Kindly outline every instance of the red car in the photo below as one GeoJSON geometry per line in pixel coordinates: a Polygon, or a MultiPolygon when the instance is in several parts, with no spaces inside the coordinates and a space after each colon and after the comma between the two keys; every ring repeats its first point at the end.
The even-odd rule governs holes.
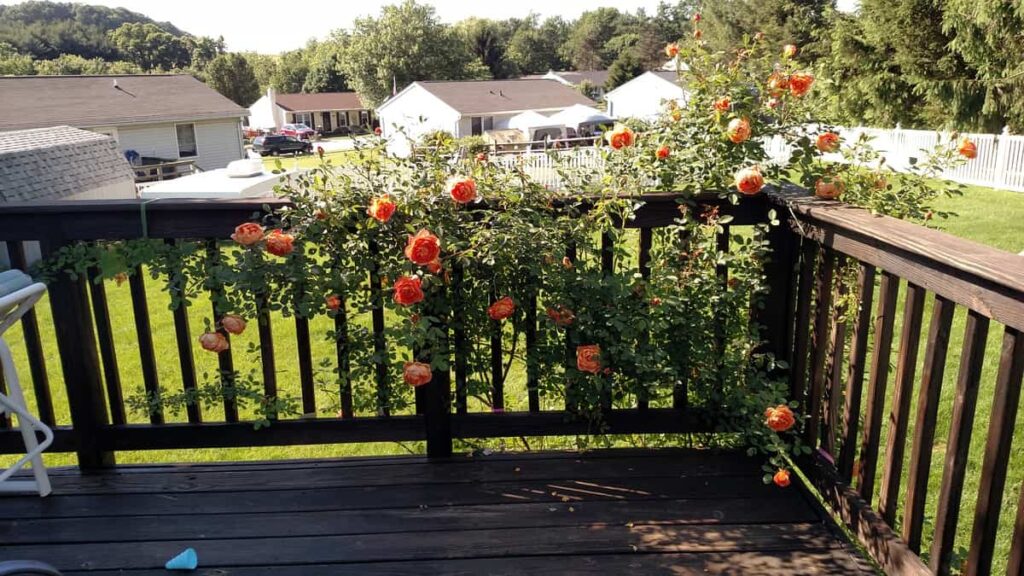
{"type": "Polygon", "coordinates": [[[278,132],[280,135],[289,136],[303,140],[310,140],[316,135],[315,131],[304,124],[284,124],[278,132]]]}

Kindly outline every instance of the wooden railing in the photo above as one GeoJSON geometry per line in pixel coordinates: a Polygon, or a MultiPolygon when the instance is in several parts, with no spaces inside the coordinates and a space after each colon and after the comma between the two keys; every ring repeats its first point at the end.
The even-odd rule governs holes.
{"type": "MultiPolygon", "coordinates": [[[[719,248],[728,250],[730,228],[765,222],[772,207],[783,222],[769,233],[773,254],[765,269],[771,293],[757,320],[765,327],[770,351],[789,360],[792,397],[804,408],[804,437],[817,451],[799,465],[888,574],[948,574],[956,558],[954,535],[967,519],[958,518],[968,473],[968,449],[975,426],[988,428],[965,574],[989,574],[1006,483],[1024,363],[1024,258],[834,202],[814,200],[798,189],[745,199],[737,207],[711,196],[701,199],[735,218],[720,237],[719,248]],[[935,431],[947,363],[957,372],[949,433],[938,494],[928,495],[935,431]],[[988,333],[995,322],[1003,331],[991,412],[976,414],[988,333]],[[962,349],[950,350],[956,308],[967,309],[962,349]],[[903,320],[898,320],[899,293],[904,284],[903,320]],[[923,537],[926,521],[935,527],[929,543],[923,537]],[[928,299],[932,304],[928,329],[923,321],[928,299]],[[895,350],[895,370],[890,375],[890,360],[895,350]]],[[[104,283],[77,281],[63,274],[48,290],[72,421],[56,422],[38,318],[28,313],[23,322],[26,352],[40,418],[58,426],[53,450],[76,452],[83,469],[111,466],[116,451],[153,449],[425,440],[429,456],[449,456],[454,439],[590,434],[595,431],[563,410],[542,410],[534,373],[527,373],[527,411],[471,411],[465,393],[465,365],[456,352],[452,373],[436,373],[433,383],[417,390],[416,414],[354,415],[350,396],[341,391],[342,418],[281,419],[262,431],[241,420],[236,406],[227,399],[219,416],[191,407],[184,423],[167,423],[158,411],[146,423],[129,423],[117,363],[136,350],[115,349],[104,283]]],[[[282,201],[223,200],[213,201],[163,200],[7,205],[0,212],[0,241],[7,241],[15,267],[25,267],[24,242],[40,241],[44,255],[81,241],[153,238],[171,241],[205,241],[212,257],[235,225],[282,201]]],[[[158,380],[158,364],[171,361],[179,366],[182,388],[196,387],[192,331],[185,311],[173,311],[177,359],[155,357],[145,275],[134,274],[130,285],[142,378],[147,391],[172,386],[158,380]]],[[[669,404],[651,405],[641,397],[631,405],[606,406],[604,433],[683,433],[715,430],[703,406],[690,404],[685,390],[677,390],[669,404]]],[[[639,272],[650,262],[651,232],[672,223],[679,213],[673,196],[648,196],[635,221],[639,272]]],[[[317,411],[308,321],[296,318],[299,388],[304,413],[317,411]]],[[[272,324],[259,323],[259,349],[266,393],[278,390],[272,324]]],[[[1024,501],[1020,501],[1007,574],[1020,574],[1024,564],[1024,501]]],[[[615,262],[610,238],[601,248],[601,264],[609,273],[634,274],[638,269],[615,262]]],[[[385,315],[380,305],[372,310],[372,337],[378,350],[385,349],[385,315]]],[[[19,438],[11,430],[0,430],[0,453],[19,450],[19,438]]],[[[498,384],[490,391],[495,409],[505,407],[505,390],[498,384]]],[[[499,340],[490,359],[499,372],[505,357],[499,340]]],[[[231,371],[234,359],[229,351],[219,356],[220,369],[231,371]]],[[[524,340],[536,339],[536,317],[531,317],[524,340]]],[[[334,359],[340,368],[348,365],[343,344],[334,359]]],[[[377,369],[374,379],[382,386],[387,371],[377,369]]],[[[345,334],[345,318],[337,317],[338,333],[345,334]]],[[[453,347],[458,351],[460,334],[451,333],[453,347]]]]}

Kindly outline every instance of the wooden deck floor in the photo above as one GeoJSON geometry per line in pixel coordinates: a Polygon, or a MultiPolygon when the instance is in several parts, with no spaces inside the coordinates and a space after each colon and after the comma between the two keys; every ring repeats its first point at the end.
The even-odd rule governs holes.
{"type": "Polygon", "coordinates": [[[68,574],[140,575],[166,574],[162,567],[166,560],[190,545],[199,553],[199,575],[235,575],[528,574],[532,576],[578,574],[786,574],[870,574],[874,573],[798,483],[784,490],[762,485],[758,462],[738,455],[666,451],[609,450],[585,454],[563,453],[498,454],[431,463],[416,457],[212,465],[123,467],[100,475],[82,476],[71,470],[53,471],[54,495],[47,498],[0,497],[0,559],[46,560],[68,574]]]}

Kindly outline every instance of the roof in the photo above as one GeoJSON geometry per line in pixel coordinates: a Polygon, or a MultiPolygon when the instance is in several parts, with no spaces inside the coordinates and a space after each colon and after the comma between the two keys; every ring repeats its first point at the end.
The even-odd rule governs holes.
{"type": "Polygon", "coordinates": [[[577,126],[590,123],[609,123],[613,121],[611,117],[599,110],[590,106],[578,105],[574,105],[552,116],[552,120],[567,126],[577,126]]]}
{"type": "Polygon", "coordinates": [[[579,85],[582,81],[587,81],[593,85],[599,87],[605,85],[609,75],[608,70],[589,70],[585,71],[554,71],[553,73],[574,85],[579,85]]]}
{"type": "Polygon", "coordinates": [[[65,126],[48,128],[0,132],[0,202],[59,199],[112,184],[126,183],[133,188],[134,177],[128,163],[118,150],[116,142],[109,136],[65,126]]]}
{"type": "Polygon", "coordinates": [[[551,117],[547,117],[535,111],[529,110],[516,115],[509,119],[508,125],[511,128],[522,130],[527,130],[531,128],[544,127],[564,126],[564,124],[556,121],[551,117]]]}
{"type": "Polygon", "coordinates": [[[0,77],[0,125],[5,129],[19,129],[63,125],[82,127],[112,126],[180,121],[188,121],[247,116],[249,112],[190,75],[160,75],[37,76],[0,77]]]}
{"type": "Polygon", "coordinates": [[[416,83],[463,115],[540,110],[560,109],[576,104],[594,105],[597,104],[572,88],[551,80],[531,79],[514,79],[508,80],[465,81],[432,81],[416,83]]]}
{"type": "Polygon", "coordinates": [[[277,105],[289,111],[350,110],[359,110],[366,109],[356,92],[333,92],[331,93],[321,93],[307,94],[303,93],[289,94],[279,94],[274,97],[277,105]]]}
{"type": "Polygon", "coordinates": [[[649,75],[659,78],[681,89],[684,89],[679,83],[679,74],[675,71],[655,70],[646,72],[629,81],[625,82],[606,94],[604,98],[612,97],[613,99],[622,88],[649,75]]]}

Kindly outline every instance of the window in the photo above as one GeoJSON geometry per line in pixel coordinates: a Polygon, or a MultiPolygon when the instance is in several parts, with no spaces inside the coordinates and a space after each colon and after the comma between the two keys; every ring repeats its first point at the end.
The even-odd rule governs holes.
{"type": "Polygon", "coordinates": [[[471,136],[478,136],[482,134],[482,117],[471,117],[471,136]]]}
{"type": "Polygon", "coordinates": [[[484,118],[484,122],[483,129],[485,131],[489,131],[494,129],[494,120],[493,116],[484,118]]]}
{"type": "Polygon", "coordinates": [[[196,157],[198,154],[197,147],[197,143],[194,124],[178,124],[176,128],[179,158],[196,157]]]}
{"type": "Polygon", "coordinates": [[[349,122],[348,121],[348,113],[343,111],[337,113],[338,126],[343,127],[348,126],[349,122]]]}
{"type": "Polygon", "coordinates": [[[370,112],[366,110],[362,110],[359,112],[360,124],[365,127],[368,127],[370,123],[370,112]]]}
{"type": "Polygon", "coordinates": [[[313,119],[311,113],[293,113],[293,123],[298,124],[303,124],[308,127],[313,127],[313,119]]]}

